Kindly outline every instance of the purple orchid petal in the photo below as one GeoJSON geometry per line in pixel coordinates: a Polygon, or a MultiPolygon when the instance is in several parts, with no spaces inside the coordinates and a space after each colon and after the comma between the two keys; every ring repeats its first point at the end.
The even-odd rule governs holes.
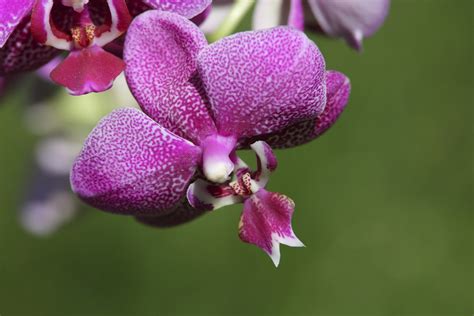
{"type": "Polygon", "coordinates": [[[277,168],[277,161],[276,157],[273,152],[271,147],[264,141],[258,141],[250,145],[250,148],[256,153],[257,159],[257,170],[254,177],[259,187],[263,188],[268,184],[270,174],[277,168]]]}
{"type": "Polygon", "coordinates": [[[4,46],[0,50],[0,76],[3,76],[14,73],[33,70],[45,64],[60,53],[57,49],[39,44],[32,36],[30,32],[30,17],[26,16],[21,22],[10,36],[4,46]]]}
{"type": "Polygon", "coordinates": [[[295,203],[289,198],[281,194],[270,192],[262,189],[245,201],[244,208],[239,226],[239,235],[242,241],[256,245],[265,251],[271,258],[276,267],[280,260],[280,244],[284,244],[293,247],[303,247],[304,245],[296,236],[293,231],[291,224],[291,220],[294,210],[295,203]]]}
{"type": "Polygon", "coordinates": [[[206,9],[191,19],[191,21],[195,24],[199,26],[208,18],[212,10],[212,5],[209,5],[206,9]]]}
{"type": "Polygon", "coordinates": [[[214,123],[203,100],[199,81],[194,76],[196,69],[196,57],[199,51],[208,44],[199,28],[188,20],[176,14],[152,10],[144,13],[136,18],[130,26],[127,34],[124,52],[124,59],[127,65],[125,70],[125,74],[131,90],[143,110],[161,125],[175,133],[196,143],[205,137],[216,133],[214,123]]]}
{"type": "Polygon", "coordinates": [[[113,212],[140,216],[161,215],[168,214],[184,196],[190,180],[194,174],[200,159],[201,153],[200,149],[189,142],[173,134],[155,122],[139,110],[130,108],[116,110],[103,119],[91,133],[86,141],[82,150],[73,167],[71,175],[71,182],[73,190],[79,197],[91,205],[100,209],[113,212]]]}
{"type": "Polygon", "coordinates": [[[202,12],[211,4],[212,0],[141,0],[146,4],[155,9],[162,11],[166,11],[175,13],[190,19],[196,16],[202,12]]]}
{"type": "Polygon", "coordinates": [[[308,0],[311,8],[320,26],[326,34],[336,37],[344,37],[350,46],[361,51],[363,38],[370,36],[377,31],[387,16],[390,4],[390,0],[366,0],[362,1],[358,0],[308,0]]]}
{"type": "Polygon", "coordinates": [[[335,71],[327,71],[327,104],[323,113],[318,116],[314,128],[314,137],[318,137],[332,127],[344,110],[348,102],[351,89],[350,80],[342,73],[335,71]]]}
{"type": "Polygon", "coordinates": [[[289,15],[288,20],[288,25],[296,28],[301,31],[305,30],[304,29],[304,12],[302,0],[291,0],[289,15]]]}
{"type": "MultiPolygon", "coordinates": [[[[351,87],[349,79],[343,74],[336,71],[327,71],[327,103],[323,112],[315,119],[302,121],[275,133],[261,137],[267,143],[273,148],[287,148],[297,146],[311,141],[320,136],[332,126],[337,120],[343,111],[348,101],[351,87]]],[[[246,147],[249,145],[244,143],[240,147],[246,147]]]]}
{"type": "Polygon", "coordinates": [[[115,78],[121,73],[125,66],[123,61],[119,58],[97,46],[93,46],[85,49],[70,52],[66,59],[59,64],[51,73],[52,80],[58,84],[65,86],[72,95],[80,95],[92,92],[101,92],[110,88],[115,78]]]}
{"type": "Polygon", "coordinates": [[[206,211],[201,209],[197,209],[193,207],[188,203],[186,199],[183,199],[173,210],[172,212],[166,215],[160,216],[140,216],[135,218],[141,223],[150,226],[160,228],[166,228],[175,226],[187,223],[197,218],[206,213],[206,211]]]}
{"type": "Polygon", "coordinates": [[[213,111],[218,130],[221,135],[232,135],[238,138],[248,137],[275,132],[303,119],[315,117],[323,111],[326,101],[325,62],[317,47],[303,33],[288,27],[278,27],[267,30],[239,33],[221,40],[201,50],[198,56],[198,69],[213,111]]]}
{"type": "Polygon", "coordinates": [[[0,22],[1,20],[0,29],[0,49],[4,46],[10,36],[14,31],[17,26],[21,23],[22,19],[30,13],[34,3],[34,0],[0,0],[0,22]]]}

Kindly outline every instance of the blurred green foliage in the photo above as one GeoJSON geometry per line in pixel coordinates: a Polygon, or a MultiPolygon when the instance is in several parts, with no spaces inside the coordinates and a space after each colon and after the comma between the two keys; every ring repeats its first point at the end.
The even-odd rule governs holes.
{"type": "Polygon", "coordinates": [[[388,21],[376,36],[365,41],[365,51],[360,56],[342,42],[314,36],[327,60],[328,68],[343,71],[351,78],[353,89],[349,106],[336,126],[318,141],[295,149],[277,152],[280,167],[271,179],[270,189],[291,196],[297,204],[294,220],[294,229],[307,247],[302,249],[282,248],[282,262],[277,270],[263,251],[238,241],[237,230],[241,206],[228,207],[179,228],[160,230],[147,228],[128,218],[91,210],[50,238],[38,239],[30,236],[17,225],[17,211],[28,177],[34,141],[21,123],[26,100],[21,86],[5,100],[0,108],[0,124],[2,128],[0,166],[0,310],[1,316],[24,315],[386,315],[470,315],[473,311],[473,294],[472,107],[473,69],[472,60],[473,2],[469,0],[394,0],[388,21]]]}

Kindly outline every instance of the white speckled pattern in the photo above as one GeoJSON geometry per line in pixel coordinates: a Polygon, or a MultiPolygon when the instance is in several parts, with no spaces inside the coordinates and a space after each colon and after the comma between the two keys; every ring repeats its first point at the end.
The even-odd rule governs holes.
{"type": "Polygon", "coordinates": [[[196,59],[198,52],[208,44],[205,37],[193,23],[175,14],[155,11],[148,11],[139,16],[130,26],[125,43],[124,58],[126,65],[125,73],[131,90],[144,112],[166,128],[179,135],[187,138],[198,144],[206,136],[216,133],[214,122],[210,116],[200,89],[199,80],[192,82],[192,77],[196,70],[196,59]]]}
{"type": "Polygon", "coordinates": [[[87,139],[81,152],[74,164],[71,176],[72,189],[82,199],[95,207],[105,210],[124,214],[143,215],[160,215],[169,213],[185,194],[189,181],[194,174],[200,159],[201,153],[200,149],[189,142],[169,132],[137,109],[126,108],[116,110],[104,118],[92,132],[87,139]]]}
{"type": "Polygon", "coordinates": [[[242,138],[271,133],[296,122],[316,116],[322,112],[326,103],[325,62],[317,47],[303,33],[288,27],[279,27],[267,30],[239,33],[221,40],[203,49],[198,55],[198,70],[211,105],[219,132],[224,135],[233,135],[242,138]]]}

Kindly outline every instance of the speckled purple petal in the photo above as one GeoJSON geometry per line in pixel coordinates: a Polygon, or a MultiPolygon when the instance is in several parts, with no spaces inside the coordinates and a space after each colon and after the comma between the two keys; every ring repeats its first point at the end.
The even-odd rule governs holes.
{"type": "Polygon", "coordinates": [[[371,36],[381,26],[387,15],[390,4],[390,0],[332,0],[308,0],[311,8],[319,24],[325,33],[331,36],[338,37],[344,37],[349,44],[354,48],[358,50],[362,49],[362,41],[364,37],[371,36]]]}
{"type": "Polygon", "coordinates": [[[238,138],[249,137],[274,132],[302,120],[315,117],[323,111],[326,101],[325,62],[317,47],[301,32],[289,27],[279,27],[267,30],[239,33],[221,40],[203,49],[198,56],[198,70],[205,87],[214,115],[219,132],[223,135],[232,135],[238,138]]]}
{"type": "Polygon", "coordinates": [[[245,201],[244,208],[239,226],[239,235],[242,241],[253,244],[261,248],[269,255],[276,266],[278,266],[280,259],[280,244],[284,244],[293,247],[301,247],[305,245],[297,238],[292,229],[291,222],[295,204],[291,199],[281,194],[270,192],[262,189],[245,201]]]}
{"type": "Polygon", "coordinates": [[[192,207],[185,198],[176,205],[176,206],[169,214],[161,216],[140,216],[135,218],[143,224],[159,228],[164,228],[171,227],[187,223],[197,218],[206,213],[206,210],[199,210],[192,207]]]}
{"type": "Polygon", "coordinates": [[[158,10],[172,12],[183,16],[187,18],[192,18],[202,12],[211,4],[212,0],[141,0],[146,4],[153,8],[158,10]]]}
{"type": "Polygon", "coordinates": [[[33,70],[45,64],[59,54],[59,50],[48,46],[43,46],[34,40],[30,31],[30,17],[26,16],[21,22],[10,36],[4,46],[0,50],[0,76],[2,76],[19,72],[33,70]]]}
{"type": "Polygon", "coordinates": [[[103,119],[91,133],[85,143],[81,153],[74,164],[71,175],[72,190],[82,199],[93,206],[106,211],[134,215],[164,215],[172,211],[184,196],[189,182],[195,171],[200,159],[201,153],[200,149],[189,142],[171,133],[137,109],[127,108],[116,110],[103,119]]]}
{"type": "Polygon", "coordinates": [[[22,19],[30,13],[33,6],[34,0],[0,0],[0,48],[4,46],[8,39],[15,29],[20,23],[22,19]]]}
{"type": "Polygon", "coordinates": [[[176,14],[152,10],[144,13],[136,18],[132,23],[128,31],[125,44],[124,57],[126,64],[125,72],[131,91],[145,112],[163,126],[177,134],[198,143],[205,137],[215,133],[215,127],[202,96],[199,79],[195,77],[197,53],[208,44],[199,28],[188,20],[176,14]]]}
{"type": "Polygon", "coordinates": [[[287,148],[297,146],[313,140],[321,135],[331,127],[337,120],[343,111],[348,102],[351,87],[349,79],[342,73],[335,71],[327,71],[327,104],[323,112],[315,119],[307,120],[286,128],[279,132],[267,136],[263,138],[272,148],[287,148]]]}

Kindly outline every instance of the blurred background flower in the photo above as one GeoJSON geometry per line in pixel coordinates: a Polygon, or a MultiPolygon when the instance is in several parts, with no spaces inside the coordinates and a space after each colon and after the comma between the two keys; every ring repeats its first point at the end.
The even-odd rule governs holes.
{"type": "Polygon", "coordinates": [[[240,22],[254,5],[252,16],[252,29],[263,29],[283,25],[289,25],[301,30],[309,30],[319,32],[331,37],[344,38],[351,47],[360,51],[362,47],[362,40],[366,37],[373,35],[382,25],[388,13],[390,5],[390,0],[273,0],[238,0],[234,1],[226,0],[214,0],[209,18],[201,25],[204,32],[210,34],[210,38],[214,41],[235,31],[240,22]]]}

